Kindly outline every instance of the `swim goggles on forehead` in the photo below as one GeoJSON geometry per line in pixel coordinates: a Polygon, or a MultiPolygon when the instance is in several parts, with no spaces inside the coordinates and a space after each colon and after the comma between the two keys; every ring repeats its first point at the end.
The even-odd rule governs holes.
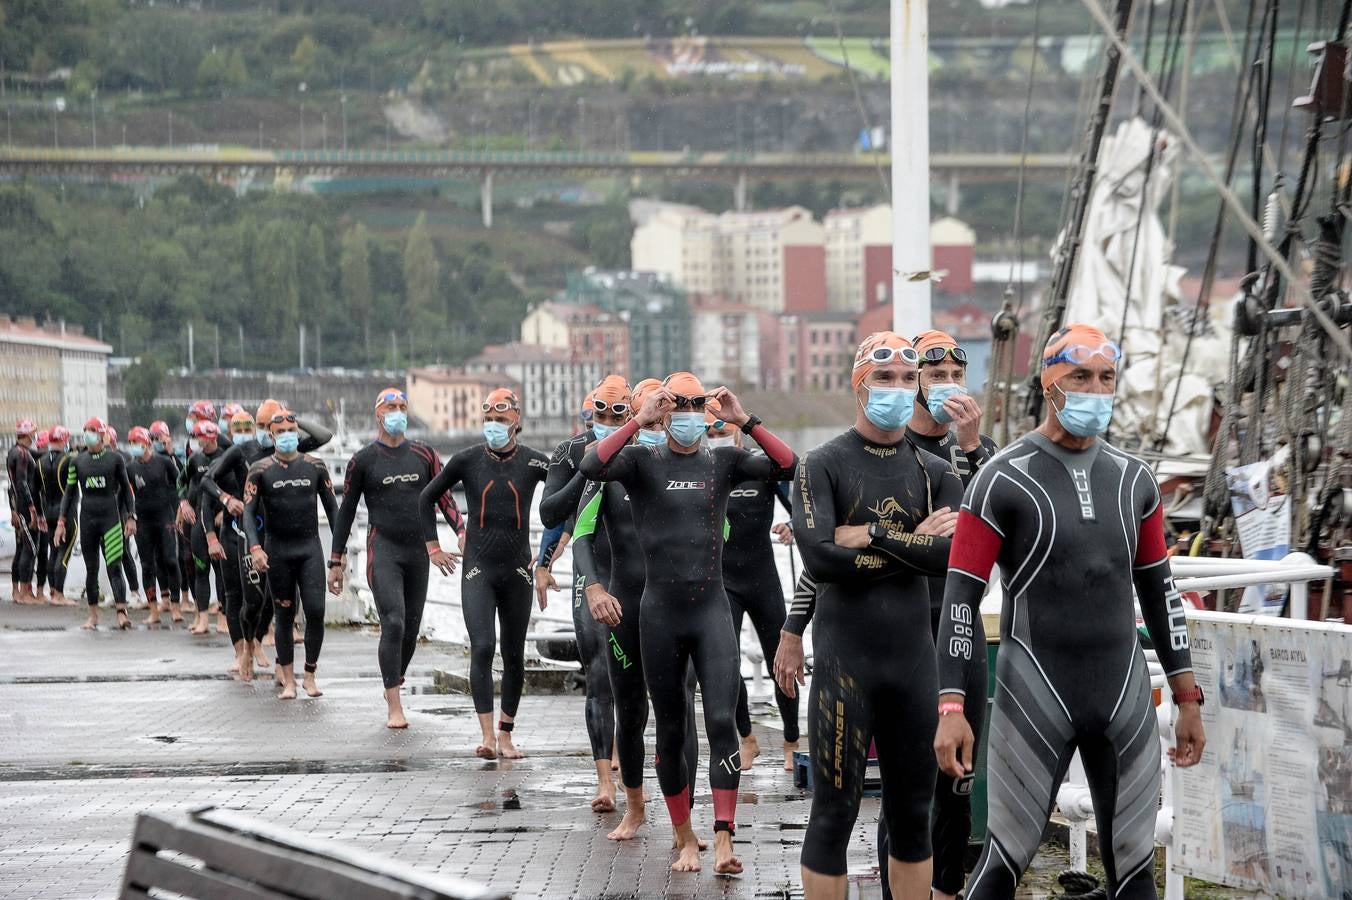
{"type": "Polygon", "coordinates": [[[233,421],[230,424],[230,432],[235,433],[252,432],[255,428],[255,424],[253,420],[241,421],[237,422],[233,421]]]}
{"type": "Polygon", "coordinates": [[[919,365],[920,358],[914,348],[909,346],[901,347],[891,347],[881,346],[873,349],[863,358],[856,361],[855,367],[869,363],[877,365],[884,365],[898,358],[901,362],[911,365],[919,365]]]}
{"type": "Polygon", "coordinates": [[[1097,356],[1112,364],[1116,364],[1121,358],[1122,354],[1120,346],[1111,340],[1095,346],[1080,344],[1075,344],[1064,347],[1053,355],[1044,358],[1043,362],[1044,366],[1051,366],[1060,363],[1067,363],[1077,365],[1082,364],[1097,356]]]}
{"type": "Polygon", "coordinates": [[[950,356],[956,362],[964,365],[969,361],[965,350],[959,347],[947,347],[935,346],[927,349],[918,355],[923,361],[931,363],[941,363],[946,356],[950,356]]]}
{"type": "Polygon", "coordinates": [[[599,398],[594,398],[592,402],[595,411],[600,412],[609,412],[618,415],[622,415],[628,411],[630,407],[630,403],[620,402],[609,403],[599,398]]]}
{"type": "Polygon", "coordinates": [[[701,411],[705,408],[708,398],[705,396],[689,397],[678,395],[674,395],[675,409],[692,409],[697,411],[701,411]]]}
{"type": "Polygon", "coordinates": [[[296,416],[292,413],[287,413],[285,414],[279,414],[275,415],[270,419],[269,424],[274,425],[285,423],[295,423],[297,420],[296,416]]]}
{"type": "Polygon", "coordinates": [[[407,403],[407,395],[401,391],[388,391],[381,394],[377,400],[377,406],[391,403],[402,402],[407,403]]]}
{"type": "Polygon", "coordinates": [[[517,410],[518,407],[515,401],[500,400],[492,403],[486,401],[481,404],[481,410],[486,413],[491,411],[502,413],[517,410]]]}

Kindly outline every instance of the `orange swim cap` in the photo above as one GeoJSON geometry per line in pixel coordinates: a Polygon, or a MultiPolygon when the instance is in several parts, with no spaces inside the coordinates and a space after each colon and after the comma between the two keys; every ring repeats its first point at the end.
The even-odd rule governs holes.
{"type": "Polygon", "coordinates": [[[1064,358],[1064,352],[1072,348],[1085,348],[1077,352],[1083,355],[1085,360],[1096,354],[1107,354],[1106,358],[1115,364],[1120,356],[1120,348],[1098,328],[1088,324],[1074,323],[1062,328],[1051,336],[1043,352],[1043,368],[1041,374],[1041,385],[1046,389],[1076,368],[1076,362],[1064,358]]]}
{"type": "Polygon", "coordinates": [[[276,399],[268,398],[263,401],[260,405],[256,413],[255,422],[265,426],[270,424],[273,417],[282,411],[282,406],[276,399]]]}
{"type": "Polygon", "coordinates": [[[661,380],[653,378],[647,378],[634,385],[631,394],[633,403],[636,407],[640,407],[646,398],[656,389],[662,386],[661,380]]]}
{"type": "Polygon", "coordinates": [[[852,388],[857,390],[869,374],[881,365],[886,365],[896,360],[912,365],[918,366],[919,358],[911,342],[892,331],[880,331],[869,335],[860,344],[854,361],[851,378],[852,388]]]}
{"type": "Polygon", "coordinates": [[[617,404],[628,407],[632,402],[632,394],[626,379],[616,374],[611,374],[602,379],[591,394],[592,400],[600,400],[608,407],[617,404]]]}
{"type": "Polygon", "coordinates": [[[505,387],[491,390],[484,400],[481,407],[483,412],[487,413],[491,411],[502,412],[512,415],[519,420],[521,415],[521,410],[519,400],[513,391],[505,387]]]}
{"type": "Polygon", "coordinates": [[[922,332],[913,339],[913,344],[923,363],[927,351],[936,348],[950,350],[958,348],[959,344],[952,336],[945,332],[934,329],[922,332]]]}
{"type": "Polygon", "coordinates": [[[691,398],[703,397],[706,393],[704,387],[698,378],[690,372],[675,372],[662,381],[662,386],[676,396],[691,398]]]}

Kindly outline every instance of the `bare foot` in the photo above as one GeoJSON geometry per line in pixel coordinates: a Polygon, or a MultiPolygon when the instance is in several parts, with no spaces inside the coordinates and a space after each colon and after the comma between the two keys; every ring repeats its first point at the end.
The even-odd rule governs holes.
{"type": "Polygon", "coordinates": [[[207,613],[198,613],[193,625],[188,632],[193,635],[202,635],[208,633],[209,623],[209,618],[207,613]]]}
{"type": "Polygon", "coordinates": [[[784,744],[784,771],[791,772],[795,771],[794,759],[794,755],[797,751],[799,746],[798,742],[790,742],[786,741],[784,744]]]}
{"type": "Polygon", "coordinates": [[[493,760],[497,758],[497,753],[490,739],[486,739],[485,741],[475,747],[475,756],[482,759],[493,760]]]}
{"type": "Polygon", "coordinates": [[[599,814],[613,812],[615,808],[615,788],[613,783],[599,785],[597,795],[590,803],[593,812],[599,814]]]}
{"type": "Polygon", "coordinates": [[[173,604],[170,609],[171,621],[176,624],[180,624],[185,620],[180,610],[179,604],[173,604]]]}
{"type": "Polygon", "coordinates": [[[641,826],[645,824],[646,817],[644,809],[640,807],[628,806],[619,825],[607,835],[608,839],[615,841],[633,840],[641,826]]]}
{"type": "Polygon", "coordinates": [[[76,606],[76,601],[66,597],[61,591],[52,591],[49,603],[53,606],[76,606]]]}
{"type": "MultiPolygon", "coordinates": [[[[695,836],[695,843],[700,851],[704,851],[708,849],[708,842],[695,836]]],[[[671,846],[673,850],[678,849],[680,845],[679,836],[673,832],[672,842],[671,846]]]]}
{"type": "Polygon", "coordinates": [[[158,606],[151,605],[149,615],[143,620],[143,624],[150,626],[159,625],[161,621],[160,614],[158,606]]]}
{"type": "Polygon", "coordinates": [[[739,875],[743,873],[743,865],[741,861],[733,852],[732,835],[728,832],[717,832],[715,836],[715,873],[721,875],[739,875]]]}
{"type": "Polygon", "coordinates": [[[748,771],[752,768],[755,758],[760,754],[760,750],[758,740],[754,733],[741,739],[740,748],[740,768],[743,772],[748,771]]]}
{"type": "Polygon", "coordinates": [[[263,646],[275,646],[274,635],[272,629],[269,629],[263,640],[263,646]]]}
{"type": "Polygon", "coordinates": [[[234,662],[228,667],[227,674],[239,681],[240,676],[240,665],[238,657],[236,657],[234,662]]]}
{"type": "Polygon", "coordinates": [[[255,666],[265,669],[271,667],[271,661],[263,651],[260,645],[255,645],[253,653],[253,661],[255,666]]]}
{"type": "Polygon", "coordinates": [[[315,698],[323,696],[323,692],[317,688],[316,682],[315,673],[311,672],[306,672],[303,677],[303,686],[305,691],[310,698],[315,698]]]}
{"type": "Polygon", "coordinates": [[[127,630],[131,629],[132,625],[130,618],[125,608],[119,608],[116,613],[117,619],[117,628],[120,630],[127,630]]]}
{"type": "Polygon", "coordinates": [[[387,719],[387,728],[392,729],[399,730],[408,728],[408,722],[401,708],[389,712],[387,719]]]}
{"type": "Polygon", "coordinates": [[[222,634],[228,633],[228,624],[223,612],[218,612],[216,619],[216,632],[222,634]]]}
{"type": "Polygon", "coordinates": [[[499,756],[505,759],[520,759],[526,756],[525,752],[515,747],[509,733],[500,731],[497,740],[497,752],[499,756]]]}
{"type": "Polygon", "coordinates": [[[92,614],[81,626],[81,630],[92,631],[97,630],[98,624],[98,620],[96,615],[92,614]]]}
{"type": "Polygon", "coordinates": [[[701,869],[699,854],[701,848],[697,840],[688,840],[678,845],[678,855],[676,860],[671,866],[671,871],[684,872],[695,872],[701,869]]]}
{"type": "Polygon", "coordinates": [[[295,680],[283,684],[283,689],[277,699],[288,700],[296,699],[297,694],[295,680]]]}
{"type": "Polygon", "coordinates": [[[236,664],[239,674],[239,681],[247,683],[251,682],[254,678],[254,669],[252,656],[246,651],[237,658],[236,664]]]}

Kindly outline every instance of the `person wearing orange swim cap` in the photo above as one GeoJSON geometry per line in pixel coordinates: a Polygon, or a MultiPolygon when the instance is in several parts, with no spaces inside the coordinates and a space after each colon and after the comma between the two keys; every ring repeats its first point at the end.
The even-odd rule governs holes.
{"type": "Polygon", "coordinates": [[[37,470],[33,446],[38,427],[32,419],[18,420],[15,430],[16,440],[7,455],[7,466],[10,488],[11,520],[17,539],[17,548],[12,567],[12,598],[16,604],[34,604],[40,602],[32,583],[36,567],[40,530],[46,528],[45,520],[40,514],[35,492],[37,470]]]}
{"type": "Polygon", "coordinates": [[[141,568],[142,584],[149,612],[144,624],[153,625],[160,623],[161,603],[168,607],[177,595],[180,583],[174,525],[179,469],[172,456],[152,449],[153,438],[148,428],[134,427],[128,433],[128,443],[131,456],[128,466],[128,475],[136,493],[138,528],[135,536],[141,568]]]}
{"type": "MultiPolygon", "coordinates": [[[[932,749],[924,738],[935,726],[929,586],[924,575],[941,576],[947,569],[949,544],[963,487],[945,461],[919,450],[905,439],[919,383],[919,356],[909,340],[888,330],[867,336],[858,347],[852,373],[855,426],[808,453],[800,464],[793,504],[793,531],[807,571],[814,577],[817,614],[814,629],[817,668],[807,705],[811,709],[809,746],[816,771],[836,774],[817,780],[800,860],[804,892],[810,898],[839,896],[845,892],[847,850],[857,816],[868,747],[875,740],[888,803],[882,812],[889,844],[883,867],[893,897],[929,897],[932,879],[930,812],[937,774],[932,749]],[[917,661],[898,669],[897,659],[917,661]]],[[[775,664],[777,685],[793,696],[802,682],[801,669],[783,664],[788,649],[802,640],[786,622],[775,664]]]]}
{"type": "MultiPolygon", "coordinates": [[[[457,554],[442,550],[435,523],[435,506],[457,485],[462,483],[469,509],[461,578],[461,603],[470,644],[470,689],[483,736],[474,753],[482,759],[519,758],[525,755],[513,742],[513,732],[524,683],[525,641],[530,618],[533,587],[530,544],[530,509],[535,488],[547,479],[549,456],[516,442],[521,429],[521,403],[508,387],[490,390],[481,404],[486,442],[470,446],[452,455],[438,474],[422,489],[417,504],[426,554],[443,575],[452,572],[457,554]],[[500,646],[503,665],[500,716],[496,736],[493,726],[493,663],[496,622],[501,624],[500,646]]],[[[542,610],[548,598],[541,598],[542,610]]]]}
{"type": "MultiPolygon", "coordinates": [[[[616,373],[605,376],[587,396],[582,419],[587,426],[581,434],[556,445],[542,495],[541,518],[547,532],[534,572],[537,597],[544,598],[546,590],[558,588],[550,568],[559,548],[566,543],[565,531],[577,538],[576,528],[567,527],[577,512],[587,481],[576,472],[586,446],[610,434],[626,422],[632,411],[632,398],[627,380],[616,373]]],[[[574,631],[585,683],[585,720],[597,775],[597,790],[590,807],[597,814],[615,810],[615,791],[611,762],[614,751],[615,704],[607,662],[608,652],[606,628],[589,613],[577,572],[577,552],[575,543],[572,604],[574,631]]]]}
{"type": "Polygon", "coordinates": [[[620,482],[627,490],[646,569],[639,624],[643,669],[656,719],[658,778],[676,836],[679,854],[672,870],[691,871],[699,869],[698,842],[690,820],[690,774],[682,756],[687,729],[686,673],[693,664],[703,695],[714,811],[715,872],[735,875],[744,869],[732,845],[741,762],[735,712],[740,678],[737,647],[722,572],[723,531],[729,495],[737,483],[749,480],[773,482],[790,478],[797,460],[792,451],[755,417],[747,414],[736,396],[724,386],[709,392],[691,372],[677,372],[648,394],[632,419],[589,450],[578,467],[583,476],[597,481],[620,482]],[[766,454],[759,457],[736,447],[701,447],[706,429],[704,414],[710,400],[717,402],[721,418],[754,438],[766,454]],[[629,446],[641,428],[665,421],[669,440],[665,447],[629,446]]]}

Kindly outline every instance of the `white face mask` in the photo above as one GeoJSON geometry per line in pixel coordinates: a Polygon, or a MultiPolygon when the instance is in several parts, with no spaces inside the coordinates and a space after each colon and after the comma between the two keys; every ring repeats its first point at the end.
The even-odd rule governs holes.
{"type": "Polygon", "coordinates": [[[734,435],[725,435],[723,436],[706,438],[706,445],[711,448],[726,447],[736,447],[736,440],[734,435]]]}

